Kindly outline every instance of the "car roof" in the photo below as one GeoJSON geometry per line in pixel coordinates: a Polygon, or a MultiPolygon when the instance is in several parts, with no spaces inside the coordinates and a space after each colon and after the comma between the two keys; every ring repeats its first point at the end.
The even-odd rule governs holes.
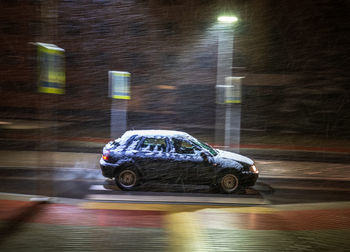
{"type": "Polygon", "coordinates": [[[126,131],[123,135],[122,138],[128,138],[134,135],[143,136],[155,136],[174,137],[184,137],[186,138],[191,137],[190,135],[184,132],[172,130],[128,130],[130,131],[126,131]]]}

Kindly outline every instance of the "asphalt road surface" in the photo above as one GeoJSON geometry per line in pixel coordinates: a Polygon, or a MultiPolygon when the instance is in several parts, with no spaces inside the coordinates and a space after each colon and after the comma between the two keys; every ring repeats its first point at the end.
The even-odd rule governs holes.
{"type": "Polygon", "coordinates": [[[222,194],[213,191],[207,186],[202,186],[171,184],[161,184],[150,182],[142,185],[138,190],[130,192],[121,191],[114,183],[114,181],[103,177],[98,169],[62,168],[48,168],[2,167],[0,170],[0,192],[36,195],[40,195],[50,197],[63,197],[68,198],[123,202],[188,203],[216,205],[248,205],[271,204],[298,203],[323,202],[334,201],[346,201],[350,199],[350,181],[337,179],[318,179],[298,178],[276,177],[263,177],[259,178],[255,186],[232,195],[222,194]]]}
{"type": "MultiPolygon", "coordinates": [[[[349,246],[349,217],[350,181],[336,176],[335,170],[344,171],[345,164],[331,164],[315,176],[307,175],[316,171],[303,163],[288,163],[288,169],[284,169],[279,176],[261,176],[254,187],[231,195],[217,193],[204,186],[175,185],[151,183],[143,184],[137,191],[129,192],[120,191],[113,180],[105,179],[98,168],[87,168],[69,167],[66,162],[64,167],[45,167],[49,163],[43,162],[41,167],[23,165],[19,167],[2,165],[0,169],[0,242],[0,251],[166,251],[345,251],[349,246]],[[293,177],[296,171],[303,171],[303,176],[293,177]],[[320,176],[331,173],[332,177],[320,176]]],[[[282,167],[281,161],[264,161],[268,167],[282,167]]],[[[77,160],[80,166],[84,166],[85,162],[77,160]]],[[[22,164],[28,163],[30,159],[26,158],[22,164]]],[[[11,158],[19,165],[19,159],[11,158]]],[[[314,169],[320,164],[313,164],[314,169]]],[[[59,161],[68,162],[64,158],[59,161]]],[[[83,156],[82,161],[89,157],[83,156]]]]}

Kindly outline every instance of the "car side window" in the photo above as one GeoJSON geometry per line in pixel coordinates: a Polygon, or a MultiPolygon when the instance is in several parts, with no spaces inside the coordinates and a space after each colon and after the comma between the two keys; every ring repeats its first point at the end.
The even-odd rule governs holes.
{"type": "Polygon", "coordinates": [[[191,143],[188,141],[182,139],[172,138],[172,143],[174,147],[175,152],[179,154],[195,154],[196,147],[191,143]]]}
{"type": "Polygon", "coordinates": [[[128,146],[124,149],[128,150],[132,150],[136,149],[138,144],[141,139],[141,137],[137,136],[135,136],[131,138],[127,141],[126,146],[128,146]]]}
{"type": "Polygon", "coordinates": [[[166,152],[167,146],[165,138],[145,138],[143,142],[140,147],[140,150],[144,151],[159,152],[166,152]]]}

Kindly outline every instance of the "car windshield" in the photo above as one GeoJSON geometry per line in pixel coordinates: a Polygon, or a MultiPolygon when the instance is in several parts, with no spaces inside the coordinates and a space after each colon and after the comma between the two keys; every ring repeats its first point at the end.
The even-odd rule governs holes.
{"type": "Polygon", "coordinates": [[[200,141],[196,139],[192,139],[192,142],[197,145],[198,145],[203,148],[207,150],[211,155],[215,156],[219,153],[216,150],[209,145],[200,141]]]}

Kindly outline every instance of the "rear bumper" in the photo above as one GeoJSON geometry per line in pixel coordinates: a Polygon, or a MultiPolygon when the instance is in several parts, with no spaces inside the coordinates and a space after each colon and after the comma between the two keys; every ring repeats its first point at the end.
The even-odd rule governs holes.
{"type": "Polygon", "coordinates": [[[113,178],[114,176],[115,167],[111,166],[107,163],[101,158],[100,162],[100,166],[102,173],[103,176],[109,178],[113,178]]]}

